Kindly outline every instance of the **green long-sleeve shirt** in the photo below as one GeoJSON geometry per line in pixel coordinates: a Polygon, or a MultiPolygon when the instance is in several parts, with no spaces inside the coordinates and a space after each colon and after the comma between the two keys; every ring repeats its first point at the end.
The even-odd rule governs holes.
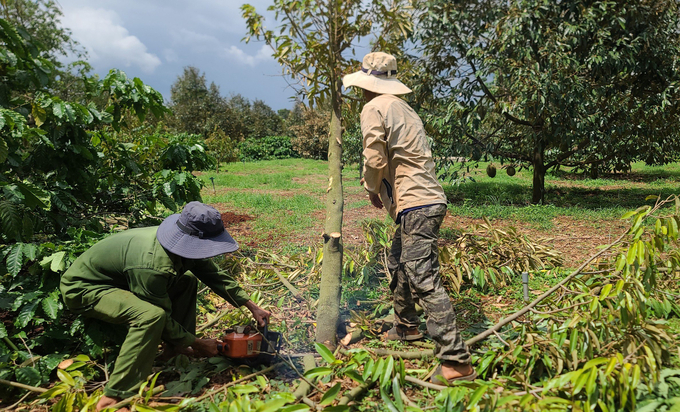
{"type": "MultiPolygon", "coordinates": [[[[62,276],[60,288],[66,304],[69,308],[79,313],[86,311],[95,304],[105,294],[114,289],[128,290],[141,299],[160,307],[170,314],[172,305],[168,292],[178,277],[189,270],[213,291],[236,307],[244,305],[250,298],[229,273],[219,269],[210,259],[195,260],[183,258],[167,252],[156,239],[157,226],[128,230],[111,236],[97,243],[81,255],[62,276]]],[[[175,341],[182,341],[188,345],[193,342],[194,337],[168,315],[163,335],[175,341]]]]}

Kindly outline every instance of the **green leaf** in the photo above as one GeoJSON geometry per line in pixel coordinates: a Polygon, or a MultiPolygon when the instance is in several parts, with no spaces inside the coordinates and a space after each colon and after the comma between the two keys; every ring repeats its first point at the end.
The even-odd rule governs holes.
{"type": "Polygon", "coordinates": [[[45,399],[51,399],[56,397],[62,394],[68,390],[68,386],[62,383],[61,384],[57,384],[50,389],[46,392],[42,393],[39,397],[45,399]]]}
{"type": "MultiPolygon", "coordinates": [[[[8,156],[9,152],[8,146],[4,138],[0,137],[0,163],[4,163],[6,160],[8,156]]],[[[1,115],[0,119],[2,119],[1,115]]]]}
{"type": "Polygon", "coordinates": [[[570,336],[569,351],[572,352],[576,349],[576,347],[578,340],[578,331],[575,327],[571,332],[570,336]]]}
{"type": "Polygon", "coordinates": [[[658,410],[658,407],[662,405],[662,402],[654,400],[649,403],[648,403],[643,406],[639,406],[636,410],[636,412],[654,412],[658,410]]]}
{"type": "Polygon", "coordinates": [[[33,320],[35,313],[36,309],[41,301],[35,300],[22,307],[18,316],[14,324],[20,328],[23,328],[29,324],[33,320]]]}
{"type": "Polygon", "coordinates": [[[30,261],[32,261],[36,259],[38,248],[35,244],[31,243],[27,243],[23,244],[23,251],[24,257],[30,261]]]}
{"type": "Polygon", "coordinates": [[[479,401],[486,392],[488,386],[482,385],[480,387],[475,390],[471,396],[467,405],[468,409],[469,407],[477,405],[479,401]]]}
{"type": "Polygon", "coordinates": [[[604,357],[600,357],[589,360],[583,367],[583,369],[586,369],[602,365],[609,362],[609,359],[604,357]]]}
{"type": "Polygon", "coordinates": [[[143,405],[139,404],[135,404],[135,410],[141,412],[158,412],[158,409],[143,405]]]}
{"type": "Polygon", "coordinates": [[[332,369],[329,367],[324,367],[319,367],[308,370],[310,371],[305,372],[304,376],[310,380],[315,378],[320,377],[326,376],[332,373],[332,369]]]}
{"type": "Polygon", "coordinates": [[[47,115],[46,109],[39,105],[33,104],[32,109],[32,113],[36,126],[39,127],[46,121],[47,115]]]}
{"type": "Polygon", "coordinates": [[[9,272],[12,276],[16,276],[21,270],[23,265],[23,243],[18,243],[12,246],[7,256],[6,265],[9,272]]]}
{"type": "Polygon", "coordinates": [[[323,396],[319,403],[319,405],[324,406],[332,403],[336,398],[341,388],[341,383],[337,383],[337,384],[330,388],[323,396]]]}
{"type": "Polygon", "coordinates": [[[64,115],[66,108],[64,103],[60,101],[55,101],[52,106],[53,112],[53,113],[57,118],[61,119],[64,115]]]}
{"type": "Polygon", "coordinates": [[[378,380],[383,373],[384,372],[385,362],[384,358],[380,358],[374,367],[373,374],[370,378],[370,380],[374,381],[378,380]]]}
{"type": "Polygon", "coordinates": [[[60,362],[64,359],[64,354],[54,353],[53,354],[49,354],[42,357],[39,361],[40,366],[39,368],[43,371],[50,372],[56,368],[60,362]]]}
{"type": "Polygon", "coordinates": [[[637,248],[638,244],[639,243],[635,242],[629,248],[627,252],[626,261],[627,265],[633,265],[637,257],[637,248]]]}
{"type": "Polygon", "coordinates": [[[348,377],[353,380],[359,384],[363,384],[364,380],[357,370],[353,369],[349,369],[349,370],[344,371],[344,375],[348,377]]]}
{"type": "Polygon", "coordinates": [[[257,408],[256,412],[270,412],[279,411],[282,407],[284,405],[289,402],[285,399],[284,399],[278,398],[280,399],[274,399],[268,402],[267,402],[258,408],[257,408]]]}
{"type": "Polygon", "coordinates": [[[363,381],[367,381],[370,380],[373,373],[373,370],[375,366],[373,358],[369,358],[367,362],[365,363],[364,368],[362,375],[363,381]]]}
{"type": "Polygon", "coordinates": [[[76,385],[75,381],[72,376],[66,372],[58,368],[57,373],[57,377],[63,382],[72,387],[76,385]]]}
{"type": "Polygon", "coordinates": [[[333,406],[325,408],[323,411],[326,412],[348,412],[350,411],[350,407],[346,405],[336,405],[338,406],[333,406]]]}
{"type": "Polygon", "coordinates": [[[53,291],[44,299],[41,302],[44,313],[52,320],[56,320],[59,308],[59,291],[53,291]]]}
{"type": "Polygon", "coordinates": [[[49,266],[52,271],[57,273],[65,269],[65,264],[64,259],[66,251],[60,251],[46,257],[41,260],[40,265],[45,268],[49,266]]]}
{"type": "Polygon", "coordinates": [[[299,412],[308,411],[310,410],[309,406],[302,404],[298,404],[296,405],[290,405],[280,409],[280,412],[299,412]]]}
{"type": "Polygon", "coordinates": [[[578,377],[574,385],[573,392],[571,392],[575,395],[578,394],[588,381],[591,373],[597,373],[592,369],[587,369],[582,372],[578,377]]]}
{"type": "Polygon", "coordinates": [[[315,342],[315,346],[317,353],[319,353],[324,360],[329,364],[331,364],[335,363],[336,359],[332,352],[324,345],[320,343],[315,342]]]}
{"type": "Polygon", "coordinates": [[[385,405],[390,412],[400,412],[399,410],[389,397],[384,388],[381,385],[380,390],[381,398],[383,401],[385,405]]]}
{"type": "Polygon", "coordinates": [[[238,394],[243,394],[259,392],[260,391],[256,386],[252,385],[237,385],[228,389],[231,391],[238,394]]]}
{"type": "Polygon", "coordinates": [[[35,368],[31,367],[25,367],[23,368],[19,368],[15,370],[16,379],[20,383],[32,386],[39,386],[42,380],[40,373],[35,368]]]}
{"type": "Polygon", "coordinates": [[[399,377],[395,376],[392,381],[392,392],[395,399],[395,405],[400,411],[404,410],[404,405],[403,400],[401,394],[401,390],[399,382],[399,377]]]}
{"type": "Polygon", "coordinates": [[[49,192],[41,189],[29,182],[26,181],[22,182],[16,182],[17,187],[24,196],[24,204],[31,209],[38,207],[48,211],[51,207],[51,196],[49,192]]]}
{"type": "Polygon", "coordinates": [[[637,213],[639,213],[636,211],[630,211],[626,213],[620,218],[623,219],[627,219],[631,217],[637,213]]]}
{"type": "Polygon", "coordinates": [[[384,370],[380,377],[380,382],[382,387],[387,387],[390,385],[392,376],[391,377],[394,366],[394,359],[392,356],[388,356],[387,360],[385,364],[384,370]]]}
{"type": "Polygon", "coordinates": [[[600,301],[601,301],[607,298],[613,286],[612,284],[606,284],[602,289],[599,297],[600,301]]]}
{"type": "Polygon", "coordinates": [[[2,339],[8,337],[8,334],[5,327],[3,323],[0,322],[0,339],[2,339]]]}

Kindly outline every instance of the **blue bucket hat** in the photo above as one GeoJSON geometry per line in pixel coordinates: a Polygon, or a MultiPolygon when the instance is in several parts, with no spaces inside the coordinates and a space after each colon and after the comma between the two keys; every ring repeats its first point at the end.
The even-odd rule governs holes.
{"type": "Polygon", "coordinates": [[[187,204],[180,214],[174,214],[164,219],[157,231],[156,237],[160,244],[168,251],[182,257],[192,259],[203,259],[234,251],[240,247],[225,229],[219,212],[215,208],[196,201],[187,204]]]}

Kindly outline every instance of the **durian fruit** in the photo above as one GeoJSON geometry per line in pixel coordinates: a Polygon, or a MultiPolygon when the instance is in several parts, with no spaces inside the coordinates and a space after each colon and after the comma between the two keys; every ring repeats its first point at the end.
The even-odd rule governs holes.
{"type": "Polygon", "coordinates": [[[506,169],[507,175],[510,176],[514,176],[516,173],[516,171],[514,167],[512,166],[508,166],[506,169]]]}
{"type": "Polygon", "coordinates": [[[489,164],[486,169],[486,172],[488,176],[492,178],[496,176],[496,168],[493,164],[489,164]]]}

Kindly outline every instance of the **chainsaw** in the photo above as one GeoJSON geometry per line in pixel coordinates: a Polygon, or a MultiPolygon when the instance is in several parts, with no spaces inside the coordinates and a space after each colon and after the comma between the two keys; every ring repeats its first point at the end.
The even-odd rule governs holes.
{"type": "Polygon", "coordinates": [[[224,335],[221,339],[221,343],[218,343],[218,352],[222,355],[231,359],[242,361],[245,363],[263,363],[270,364],[275,358],[280,348],[282,339],[281,333],[268,330],[268,326],[265,322],[265,326],[260,330],[251,326],[238,326],[226,330],[224,335]]]}

